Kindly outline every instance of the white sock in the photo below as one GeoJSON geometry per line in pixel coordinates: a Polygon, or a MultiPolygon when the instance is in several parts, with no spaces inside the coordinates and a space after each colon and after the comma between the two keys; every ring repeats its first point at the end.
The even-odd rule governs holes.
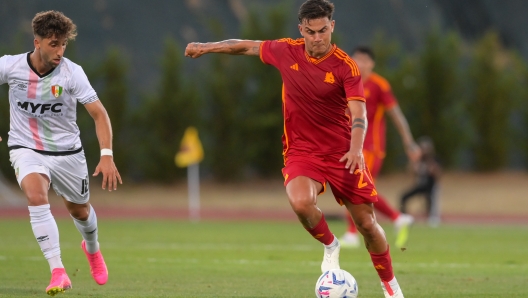
{"type": "Polygon", "coordinates": [[[87,251],[91,254],[96,253],[99,249],[98,237],[97,224],[97,217],[95,212],[92,206],[90,205],[89,215],[87,221],[82,221],[72,217],[75,225],[81,234],[86,243],[86,247],[87,251]]]}
{"type": "MultiPolygon", "coordinates": [[[[394,278],[390,281],[388,283],[391,288],[393,292],[395,292],[399,289],[399,285],[396,279],[396,277],[392,277],[394,278]]],[[[382,280],[381,284],[384,289],[385,287],[384,282],[382,280]]]]}
{"type": "Polygon", "coordinates": [[[332,250],[332,251],[338,247],[339,246],[339,242],[337,238],[337,236],[336,238],[334,234],[334,238],[332,243],[328,245],[324,245],[326,250],[332,250]]]}
{"type": "Polygon", "coordinates": [[[51,213],[49,203],[44,205],[36,206],[28,206],[30,217],[30,221],[34,235],[45,257],[49,263],[51,271],[56,268],[64,268],[60,255],[61,253],[60,248],[58,227],[51,213]]]}

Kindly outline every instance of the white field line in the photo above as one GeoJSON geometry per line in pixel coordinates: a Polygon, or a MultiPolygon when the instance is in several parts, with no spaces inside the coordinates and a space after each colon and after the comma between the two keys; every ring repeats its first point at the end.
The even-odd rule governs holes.
{"type": "Polygon", "coordinates": [[[197,244],[189,243],[174,243],[170,244],[164,243],[137,243],[127,246],[117,243],[112,243],[102,242],[100,245],[106,249],[117,249],[121,250],[125,249],[136,250],[143,250],[147,249],[154,250],[210,250],[214,251],[229,250],[275,251],[309,251],[322,250],[322,246],[304,245],[278,245],[262,244],[264,245],[252,244],[248,245],[244,243],[239,245],[215,243],[201,243],[197,244]]]}
{"type": "MultiPolygon", "coordinates": [[[[280,263],[296,263],[305,266],[320,266],[320,261],[300,261],[302,262],[283,260],[269,260],[247,259],[208,259],[186,258],[151,258],[146,259],[147,262],[154,263],[191,263],[195,264],[200,263],[228,264],[249,265],[268,265],[280,263]]],[[[528,269],[528,264],[510,264],[476,263],[441,263],[435,262],[433,263],[392,263],[397,268],[466,268],[470,269],[479,268],[500,268],[523,269],[528,269]]],[[[345,268],[355,268],[353,267],[370,268],[373,266],[371,262],[341,262],[341,266],[345,268]]]]}

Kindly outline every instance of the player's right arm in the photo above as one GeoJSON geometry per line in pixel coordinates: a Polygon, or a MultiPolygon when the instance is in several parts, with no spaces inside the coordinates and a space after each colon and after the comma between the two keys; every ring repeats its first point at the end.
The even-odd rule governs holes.
{"type": "Polygon", "coordinates": [[[388,114],[395,125],[402,139],[403,144],[408,157],[412,162],[416,162],[420,159],[421,153],[419,147],[415,142],[410,129],[407,121],[398,104],[394,104],[391,108],[387,110],[387,114],[388,114]]]}
{"type": "Polygon", "coordinates": [[[205,54],[212,53],[221,53],[233,55],[244,55],[259,56],[260,52],[260,46],[263,41],[243,40],[234,39],[224,40],[225,41],[216,42],[200,43],[194,42],[187,45],[185,52],[185,56],[193,58],[197,58],[205,54]]]}

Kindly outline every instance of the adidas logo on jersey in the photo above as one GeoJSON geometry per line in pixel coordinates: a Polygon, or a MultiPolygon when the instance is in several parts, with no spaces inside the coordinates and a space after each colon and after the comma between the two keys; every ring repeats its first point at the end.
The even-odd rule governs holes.
{"type": "Polygon", "coordinates": [[[296,63],[291,66],[289,67],[292,69],[296,71],[300,70],[299,69],[298,64],[296,63]]]}

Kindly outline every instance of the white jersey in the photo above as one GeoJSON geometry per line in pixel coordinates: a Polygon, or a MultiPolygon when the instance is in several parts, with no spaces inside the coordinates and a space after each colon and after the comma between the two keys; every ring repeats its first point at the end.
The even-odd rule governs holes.
{"type": "Polygon", "coordinates": [[[29,61],[31,52],[13,56],[8,55],[0,57],[0,84],[9,83],[10,121],[10,128],[8,142],[8,147],[24,147],[36,150],[52,152],[59,152],[72,151],[81,148],[80,132],[76,122],[76,111],[77,103],[86,104],[98,101],[98,96],[90,84],[86,75],[81,67],[66,58],[62,58],[60,64],[49,72],[43,75],[38,74],[29,61]]]}

